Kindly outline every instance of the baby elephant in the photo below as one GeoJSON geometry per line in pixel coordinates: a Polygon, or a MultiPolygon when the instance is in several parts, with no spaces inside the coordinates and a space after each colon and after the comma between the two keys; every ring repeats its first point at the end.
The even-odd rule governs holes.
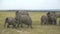
{"type": "Polygon", "coordinates": [[[7,22],[7,28],[9,28],[11,24],[13,27],[14,28],[16,28],[16,22],[15,18],[9,17],[8,16],[5,20],[4,28],[5,27],[7,22]]]}

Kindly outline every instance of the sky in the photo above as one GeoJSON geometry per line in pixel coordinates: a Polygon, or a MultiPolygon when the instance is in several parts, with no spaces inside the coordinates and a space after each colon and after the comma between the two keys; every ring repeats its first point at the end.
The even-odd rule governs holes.
{"type": "Polygon", "coordinates": [[[0,0],[0,10],[43,10],[56,9],[60,9],[60,0],[0,0]]]}

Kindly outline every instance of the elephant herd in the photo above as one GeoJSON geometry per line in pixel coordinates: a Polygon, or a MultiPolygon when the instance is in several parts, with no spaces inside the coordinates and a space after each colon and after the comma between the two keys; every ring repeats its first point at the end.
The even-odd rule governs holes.
{"type": "Polygon", "coordinates": [[[56,25],[57,21],[57,14],[54,12],[49,12],[45,15],[47,16],[43,15],[41,18],[41,24],[48,24],[53,25],[51,24],[56,25]]]}
{"type": "Polygon", "coordinates": [[[29,27],[32,28],[32,21],[31,17],[30,17],[28,12],[24,11],[16,11],[16,13],[14,14],[16,14],[15,18],[10,17],[6,17],[4,26],[6,26],[6,22],[7,24],[7,28],[9,28],[11,24],[14,28],[18,28],[19,26],[23,27],[23,24],[27,25],[28,29],[29,27]]]}
{"type": "MultiPolygon", "coordinates": [[[[24,23],[26,26],[27,24],[27,28],[30,28],[28,27],[32,28],[32,21],[31,17],[30,17],[28,12],[24,11],[16,11],[15,16],[16,14],[15,18],[10,17],[6,17],[4,26],[6,26],[6,22],[7,24],[7,28],[9,28],[11,24],[14,28],[17,28],[21,26],[22,28],[24,23]]],[[[55,12],[48,12],[45,17],[45,15],[42,16],[40,20],[41,20],[41,24],[51,24],[52,26],[52,24],[55,25],[56,25],[57,21],[57,17],[55,12]]]]}

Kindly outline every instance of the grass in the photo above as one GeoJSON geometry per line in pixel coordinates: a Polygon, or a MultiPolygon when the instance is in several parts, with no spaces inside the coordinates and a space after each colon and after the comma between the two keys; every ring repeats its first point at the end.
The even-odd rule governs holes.
{"type": "MultiPolygon", "coordinates": [[[[29,12],[29,14],[32,19],[33,22],[32,22],[33,23],[33,29],[27,28],[25,26],[24,28],[13,29],[13,28],[4,28],[4,22],[6,17],[15,17],[15,12],[0,12],[0,34],[60,34],[60,26],[57,25],[40,25],[41,22],[40,19],[42,15],[46,15],[47,12],[29,12]]],[[[58,20],[57,20],[57,23],[58,23],[58,20]]],[[[58,18],[59,19],[59,18],[58,18]]]]}

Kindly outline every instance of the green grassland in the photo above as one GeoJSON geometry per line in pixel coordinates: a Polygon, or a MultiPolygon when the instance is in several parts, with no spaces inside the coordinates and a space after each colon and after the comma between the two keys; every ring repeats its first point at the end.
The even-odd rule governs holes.
{"type": "MultiPolygon", "coordinates": [[[[30,18],[31,16],[33,23],[32,21],[33,25],[32,24],[33,28],[34,29],[26,28],[26,24],[24,28],[20,28],[16,29],[12,28],[7,28],[5,27],[4,29],[4,24],[6,16],[7,17],[15,17],[15,12],[0,12],[0,34],[60,34],[60,26],[56,25],[43,25],[39,24],[41,23],[40,19],[42,15],[46,15],[47,12],[29,12],[30,18]]],[[[58,19],[57,22],[58,24],[58,19]]]]}

